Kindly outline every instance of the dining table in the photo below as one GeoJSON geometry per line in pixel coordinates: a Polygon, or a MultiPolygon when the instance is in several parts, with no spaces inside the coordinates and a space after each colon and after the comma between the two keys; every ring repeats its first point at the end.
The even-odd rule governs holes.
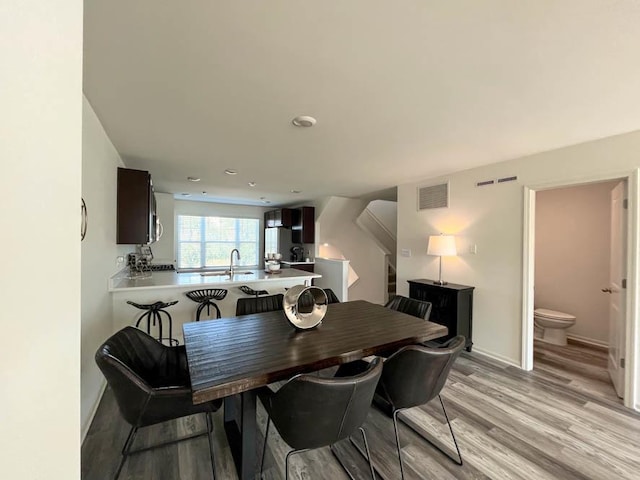
{"type": "Polygon", "coordinates": [[[256,389],[274,382],[286,380],[300,373],[308,373],[397,349],[406,345],[420,343],[447,335],[447,327],[363,300],[329,304],[323,320],[317,327],[307,330],[297,330],[289,323],[283,311],[276,311],[183,324],[184,341],[191,382],[193,404],[197,404],[224,398],[224,426],[239,478],[243,480],[257,478],[257,446],[256,389]]]}

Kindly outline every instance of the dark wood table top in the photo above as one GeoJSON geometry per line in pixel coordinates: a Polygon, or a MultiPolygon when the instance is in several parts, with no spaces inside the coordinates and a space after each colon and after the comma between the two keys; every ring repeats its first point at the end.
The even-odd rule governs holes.
{"type": "Polygon", "coordinates": [[[314,329],[299,332],[290,325],[282,311],[264,313],[184,324],[183,329],[193,393],[193,402],[197,404],[239,393],[288,378],[299,373],[309,372],[352,361],[390,349],[434,339],[447,334],[447,327],[364,301],[354,301],[342,303],[330,304],[322,323],[314,329]]]}

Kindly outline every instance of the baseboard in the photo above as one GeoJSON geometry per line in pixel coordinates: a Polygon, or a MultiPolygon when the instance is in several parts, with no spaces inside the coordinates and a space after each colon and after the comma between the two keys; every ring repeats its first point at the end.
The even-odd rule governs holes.
{"type": "Polygon", "coordinates": [[[485,351],[479,348],[474,345],[472,348],[472,352],[476,353],[480,355],[485,356],[493,360],[507,365],[516,367],[520,369],[522,368],[520,364],[508,358],[501,355],[485,351]]]}
{"type": "Polygon", "coordinates": [[[609,347],[607,343],[572,334],[567,334],[567,339],[568,343],[588,346],[599,350],[608,351],[609,347]]]}
{"type": "Polygon", "coordinates": [[[102,385],[101,387],[95,403],[84,427],[81,433],[81,443],[83,443],[89,430],[96,413],[101,400],[106,389],[107,384],[106,379],[103,379],[102,385]]]}

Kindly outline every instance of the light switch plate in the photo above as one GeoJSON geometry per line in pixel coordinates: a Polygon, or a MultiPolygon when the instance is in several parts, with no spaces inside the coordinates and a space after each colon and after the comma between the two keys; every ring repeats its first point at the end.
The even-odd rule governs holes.
{"type": "Polygon", "coordinates": [[[401,256],[406,257],[411,257],[411,250],[409,249],[401,249],[401,256]]]}
{"type": "Polygon", "coordinates": [[[477,245],[475,244],[473,244],[469,246],[469,253],[472,254],[477,254],[477,245]]]}

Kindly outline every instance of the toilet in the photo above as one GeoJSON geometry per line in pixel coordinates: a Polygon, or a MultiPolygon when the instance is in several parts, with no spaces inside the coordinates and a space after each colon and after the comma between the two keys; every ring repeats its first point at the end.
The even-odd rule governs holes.
{"type": "Polygon", "coordinates": [[[566,313],[537,307],[534,311],[534,324],[536,328],[536,338],[542,341],[556,345],[567,345],[567,335],[566,330],[576,324],[576,317],[566,313]]]}

